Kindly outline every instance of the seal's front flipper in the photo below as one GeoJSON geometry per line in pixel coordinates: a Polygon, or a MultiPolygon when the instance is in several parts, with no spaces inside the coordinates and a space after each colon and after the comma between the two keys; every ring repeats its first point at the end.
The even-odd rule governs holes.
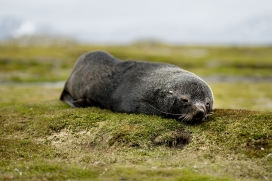
{"type": "Polygon", "coordinates": [[[82,98],[80,98],[74,101],[73,100],[73,104],[77,107],[86,107],[95,106],[99,106],[101,105],[97,104],[88,98],[84,97],[82,98]]]}
{"type": "Polygon", "coordinates": [[[79,99],[78,99],[74,101],[73,100],[73,104],[77,107],[87,107],[88,106],[86,100],[87,99],[81,98],[79,99]]]}
{"type": "Polygon", "coordinates": [[[66,103],[72,107],[78,107],[72,103],[75,102],[73,98],[70,94],[68,94],[70,93],[65,90],[63,90],[62,95],[61,93],[60,100],[61,100],[66,103]]]}

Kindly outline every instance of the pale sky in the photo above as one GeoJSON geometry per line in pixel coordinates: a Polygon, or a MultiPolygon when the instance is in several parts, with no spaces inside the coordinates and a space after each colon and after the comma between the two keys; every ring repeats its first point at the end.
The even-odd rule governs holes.
{"type": "MultiPolygon", "coordinates": [[[[21,27],[21,32],[31,32],[35,31],[35,26],[40,25],[47,26],[53,29],[59,33],[69,34],[84,39],[84,38],[96,41],[125,41],[140,38],[158,38],[164,40],[171,41],[178,40],[184,36],[194,36],[193,32],[196,31],[214,32],[223,30],[228,27],[237,26],[241,22],[249,20],[255,17],[272,16],[272,0],[139,0],[135,1],[123,0],[32,0],[0,0],[0,18],[11,17],[20,19],[26,21],[24,27],[21,27]]],[[[272,19],[268,20],[272,25],[272,19]]]]}

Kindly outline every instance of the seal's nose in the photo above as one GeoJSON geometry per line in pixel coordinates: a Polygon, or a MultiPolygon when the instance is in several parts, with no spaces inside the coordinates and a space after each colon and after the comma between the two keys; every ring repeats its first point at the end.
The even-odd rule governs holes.
{"type": "Polygon", "coordinates": [[[196,112],[196,118],[201,119],[205,116],[205,111],[202,109],[198,109],[196,112]]]}

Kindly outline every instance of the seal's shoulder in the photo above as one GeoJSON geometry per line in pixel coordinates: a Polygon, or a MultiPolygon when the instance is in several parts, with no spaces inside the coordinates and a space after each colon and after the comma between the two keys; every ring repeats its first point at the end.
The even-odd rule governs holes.
{"type": "Polygon", "coordinates": [[[93,57],[100,57],[98,58],[103,57],[114,57],[112,55],[104,51],[98,50],[96,51],[94,51],[88,52],[82,55],[82,56],[93,57]]]}
{"type": "Polygon", "coordinates": [[[78,60],[78,62],[81,62],[85,64],[92,63],[107,64],[109,65],[114,64],[119,62],[119,60],[115,58],[115,57],[110,54],[106,52],[102,51],[98,50],[100,51],[95,51],[86,53],[80,56],[78,60]]]}

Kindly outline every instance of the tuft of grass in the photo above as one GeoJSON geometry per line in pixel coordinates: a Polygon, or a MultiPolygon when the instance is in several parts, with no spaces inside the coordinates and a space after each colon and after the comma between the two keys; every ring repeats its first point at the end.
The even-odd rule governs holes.
{"type": "Polygon", "coordinates": [[[23,104],[0,109],[0,157],[0,179],[5,180],[70,180],[160,180],[268,180],[272,178],[271,158],[272,148],[272,114],[268,112],[226,109],[215,109],[212,116],[206,121],[200,124],[188,125],[173,119],[167,119],[156,116],[114,113],[110,111],[94,107],[74,109],[59,101],[49,101],[36,104],[23,104]]]}

